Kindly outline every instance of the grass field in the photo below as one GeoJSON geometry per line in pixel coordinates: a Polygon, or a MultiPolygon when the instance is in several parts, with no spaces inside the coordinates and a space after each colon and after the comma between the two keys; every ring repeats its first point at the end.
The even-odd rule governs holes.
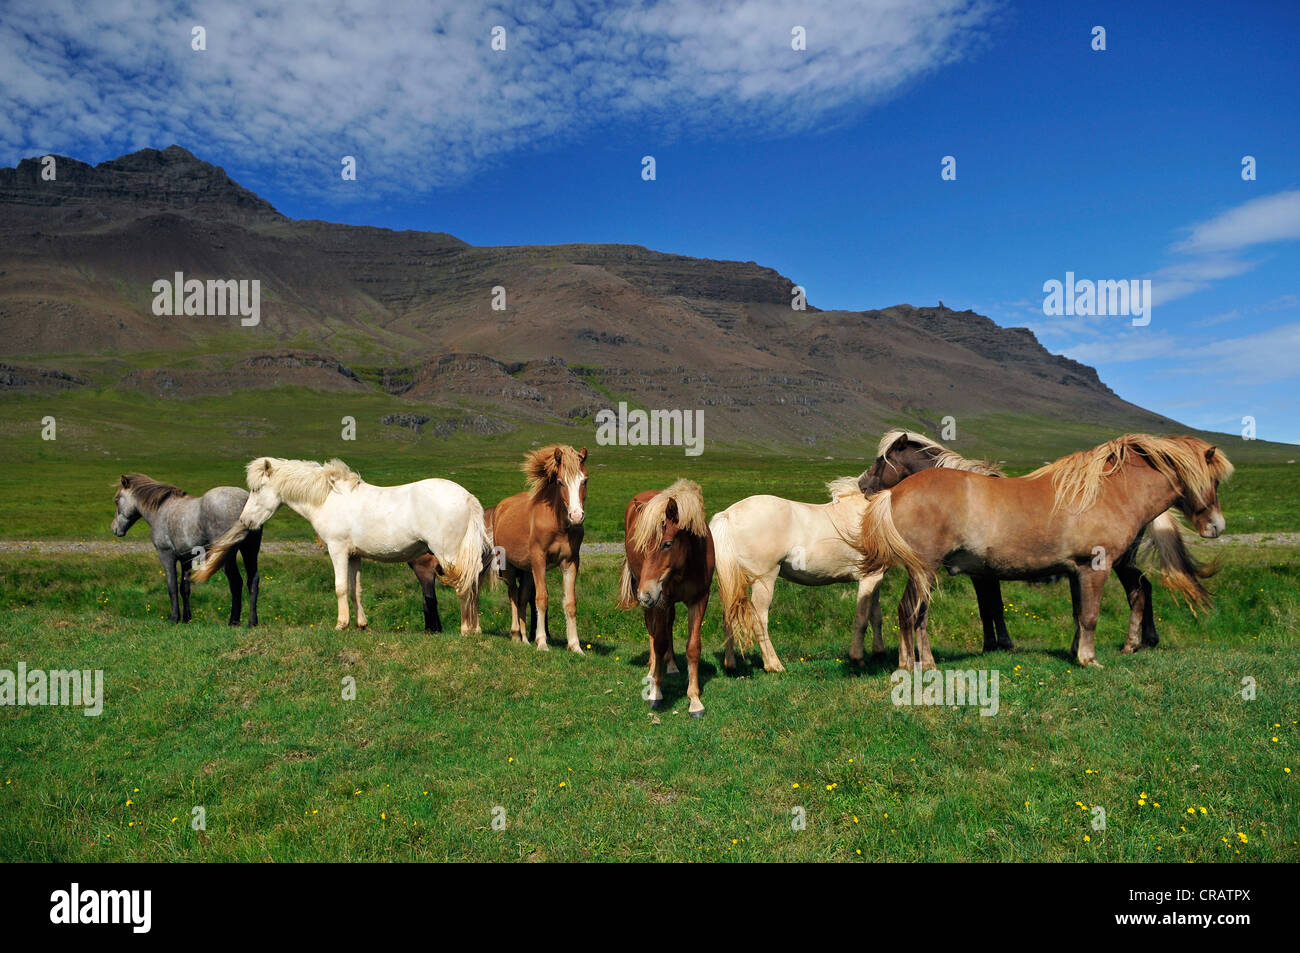
{"type": "MultiPolygon", "coordinates": [[[[335,632],[331,569],[325,556],[264,555],[260,629],[227,628],[224,579],[195,588],[195,622],[172,627],[160,570],[152,555],[112,552],[60,556],[0,551],[0,668],[103,669],[106,701],[97,719],[70,708],[0,708],[0,860],[1039,860],[1236,861],[1300,859],[1300,639],[1300,549],[1268,541],[1217,545],[1216,610],[1195,617],[1156,587],[1160,648],[1121,658],[1128,607],[1112,579],[1097,632],[1101,670],[1079,670],[1067,655],[1071,627],[1066,584],[1003,586],[1016,653],[983,656],[970,583],[943,580],[930,631],[941,667],[998,670],[1000,709],[894,706],[889,695],[898,639],[892,616],[902,581],[891,576],[883,594],[890,656],[857,672],[847,664],[852,589],[778,586],[771,632],[788,672],[769,676],[751,659],[738,678],[723,674],[717,597],[705,622],[704,719],[687,717],[683,675],[669,677],[657,724],[640,694],[648,647],[640,615],[614,609],[618,560],[588,556],[579,583],[579,625],[586,656],[511,644],[503,589],[484,594],[484,635],[424,634],[413,578],[406,566],[365,565],[364,588],[371,629],[335,632]],[[206,831],[189,825],[196,806],[206,811],[206,831]],[[1093,806],[1105,809],[1106,829],[1093,829],[1093,806]],[[356,700],[341,697],[347,676],[356,679],[356,700]],[[1243,679],[1254,680],[1256,698],[1242,698],[1243,679]]],[[[517,489],[519,447],[549,433],[438,443],[401,434],[348,448],[325,423],[270,428],[239,443],[233,423],[203,439],[206,411],[187,410],[174,429],[144,422],[131,399],[107,400],[93,420],[75,403],[59,412],[65,438],[44,446],[25,432],[39,401],[4,405],[6,538],[108,540],[113,480],[123,470],[143,470],[194,489],[239,481],[241,464],[256,452],[345,457],[376,483],[435,473],[458,479],[488,501],[517,489]]],[[[589,540],[615,540],[625,499],[684,474],[700,480],[711,512],[755,491],[818,500],[824,480],[864,467],[843,448],[799,457],[716,451],[692,460],[678,452],[593,448],[589,540]]],[[[1239,471],[1222,495],[1229,533],[1296,532],[1300,497],[1283,449],[1226,447],[1239,471]]],[[[1020,471],[1039,462],[1040,432],[1019,431],[999,456],[1020,471]]],[[[267,525],[267,539],[310,538],[307,524],[286,510],[267,525]]],[[[442,590],[444,625],[457,632],[456,603],[442,590]]]]}

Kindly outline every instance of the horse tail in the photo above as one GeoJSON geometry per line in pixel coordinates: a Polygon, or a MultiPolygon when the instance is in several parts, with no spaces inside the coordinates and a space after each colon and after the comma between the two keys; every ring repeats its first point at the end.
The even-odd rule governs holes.
{"type": "Polygon", "coordinates": [[[490,567],[493,554],[491,537],[486,528],[483,507],[476,497],[467,493],[467,505],[469,516],[465,532],[454,557],[449,560],[435,553],[443,573],[444,579],[461,597],[476,596],[482,577],[490,567]]]}
{"type": "Polygon", "coordinates": [[[762,633],[762,622],[747,592],[754,580],[742,564],[737,551],[734,529],[727,512],[716,514],[710,524],[710,530],[714,541],[716,573],[719,595],[722,602],[725,631],[735,639],[743,652],[748,652],[762,633]]]}
{"type": "Polygon", "coordinates": [[[619,595],[616,608],[625,609],[632,609],[637,607],[638,603],[629,563],[625,555],[622,562],[620,580],[619,595]]]}
{"type": "Polygon", "coordinates": [[[920,605],[929,599],[933,576],[930,568],[897,530],[892,513],[892,490],[883,490],[868,499],[862,521],[861,539],[857,547],[862,554],[858,569],[864,577],[901,564],[906,570],[916,594],[916,600],[912,607],[914,614],[918,612],[920,605]]]}
{"type": "Polygon", "coordinates": [[[1214,575],[1218,568],[1217,564],[1203,565],[1191,554],[1186,545],[1181,526],[1170,511],[1166,511],[1154,519],[1148,526],[1152,549],[1157,556],[1162,583],[1177,595],[1181,595],[1195,616],[1197,608],[1209,608],[1212,603],[1211,597],[1200,581],[1214,575]]]}
{"type": "Polygon", "coordinates": [[[222,566],[232,550],[248,536],[250,528],[240,520],[232,526],[208,548],[206,560],[202,566],[192,573],[192,579],[197,582],[205,582],[222,566]]]}

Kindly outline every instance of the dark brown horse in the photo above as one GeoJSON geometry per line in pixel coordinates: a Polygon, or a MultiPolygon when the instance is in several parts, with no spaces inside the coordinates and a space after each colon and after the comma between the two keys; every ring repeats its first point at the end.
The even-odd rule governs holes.
{"type": "MultiPolygon", "coordinates": [[[[926,629],[930,589],[937,569],[1001,579],[1031,579],[1064,573],[1070,580],[1076,634],[1070,651],[1080,665],[1097,665],[1094,641],[1102,588],[1115,561],[1129,554],[1144,526],[1176,504],[1203,537],[1216,538],[1225,526],[1217,497],[1218,484],[1232,473],[1232,465],[1216,447],[1190,436],[1162,437],[1133,433],[1068,456],[1021,478],[997,478],[940,468],[923,471],[870,498],[862,523],[863,573],[902,564],[910,576],[900,607],[900,668],[913,669],[917,648],[923,669],[935,667],[926,629]]],[[[1185,548],[1175,526],[1174,536],[1153,530],[1164,583],[1196,606],[1210,599],[1200,581],[1212,572],[1198,565],[1185,548]]],[[[1145,590],[1137,583],[1131,563],[1120,575],[1128,592],[1132,615],[1123,653],[1137,651],[1145,590]]]]}
{"type": "MultiPolygon", "coordinates": [[[[949,468],[999,477],[1004,476],[1000,469],[988,462],[969,459],[915,431],[891,430],[881,437],[874,466],[858,479],[859,490],[868,497],[882,490],[889,489],[916,473],[933,468],[949,468]]],[[[1014,645],[1007,631],[999,580],[995,577],[972,576],[984,634],[983,651],[1014,650],[1014,645]]],[[[856,655],[850,654],[856,664],[862,664],[861,645],[855,641],[856,655]]]]}
{"type": "Polygon", "coordinates": [[[650,646],[647,700],[654,709],[662,703],[662,674],[677,672],[673,654],[673,632],[676,602],[687,605],[689,634],[687,649],[689,710],[692,717],[702,717],[705,710],[700,698],[699,664],[702,648],[702,623],[707,608],[715,567],[714,547],[699,486],[690,480],[679,480],[665,490],[640,492],[629,503],[625,512],[625,559],[622,567],[619,608],[643,608],[650,646]]]}
{"type": "MultiPolygon", "coordinates": [[[[1003,476],[1001,471],[988,462],[968,460],[941,444],[915,431],[891,430],[882,437],[874,466],[859,478],[859,487],[867,497],[883,489],[890,489],[913,474],[936,467],[964,470],[994,476],[1003,476]]],[[[1140,611],[1135,621],[1141,629],[1140,647],[1155,647],[1159,640],[1154,618],[1151,582],[1136,564],[1137,551],[1144,534],[1144,527],[1128,551],[1113,561],[1112,568],[1128,591],[1140,588],[1140,598],[1130,598],[1131,605],[1140,611]]],[[[1012,650],[1014,646],[1006,627],[1000,582],[996,577],[972,575],[984,636],[983,651],[1012,650]]],[[[1177,525],[1169,514],[1160,514],[1151,527],[1153,535],[1177,536],[1177,525]]]]}

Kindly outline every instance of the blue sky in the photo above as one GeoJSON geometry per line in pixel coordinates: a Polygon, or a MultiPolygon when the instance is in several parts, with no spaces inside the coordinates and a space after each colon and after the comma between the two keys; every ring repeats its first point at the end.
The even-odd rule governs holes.
{"type": "Polygon", "coordinates": [[[146,146],[184,145],[294,217],[450,232],[475,244],[627,242],[676,253],[760,262],[795,279],[818,307],[862,310],[903,302],[973,308],[1006,326],[1030,326],[1048,348],[1093,365],[1120,396],[1198,427],[1238,433],[1244,416],[1255,417],[1258,437],[1300,442],[1300,16],[1295,3],[1015,3],[986,0],[878,0],[848,3],[668,0],[604,3],[459,3],[187,4],[107,0],[88,12],[55,2],[12,0],[0,14],[0,162],[54,151],[95,162],[146,146]],[[1150,325],[1135,328],[1127,317],[1045,316],[1043,283],[1067,273],[1096,280],[1152,279],[1156,294],[1150,325]],[[358,181],[339,177],[342,155],[357,156],[358,181]],[[506,51],[489,48],[494,25],[506,26],[506,51]],[[956,181],[940,179],[941,158],[956,157],[956,181]],[[657,179],[642,181],[641,157],[655,156],[657,179]],[[193,25],[205,25],[207,50],[192,50],[193,25]],[[795,25],[807,29],[807,50],[790,49],[795,25]],[[1242,181],[1242,157],[1256,157],[1256,180],[1242,181]],[[1106,51],[1090,48],[1097,25],[1106,29],[1106,51]]]}

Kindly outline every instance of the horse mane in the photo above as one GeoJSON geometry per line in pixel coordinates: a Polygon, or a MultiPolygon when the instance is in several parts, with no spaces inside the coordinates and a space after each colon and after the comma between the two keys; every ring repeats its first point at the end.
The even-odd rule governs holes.
{"type": "Polygon", "coordinates": [[[701,488],[692,480],[680,479],[668,488],[660,492],[642,506],[633,523],[630,541],[634,550],[644,552],[661,537],[669,503],[675,501],[678,514],[678,524],[681,530],[703,538],[708,532],[707,521],[701,488]]]}
{"type": "Polygon", "coordinates": [[[562,483],[581,474],[582,460],[573,446],[556,444],[527,452],[521,468],[527,478],[530,497],[534,501],[547,485],[554,480],[562,483]],[[556,458],[557,450],[560,456],[558,464],[556,458]]]}
{"type": "Polygon", "coordinates": [[[877,457],[883,457],[898,439],[903,438],[918,444],[930,452],[935,467],[966,471],[989,476],[1005,476],[999,467],[988,461],[979,461],[966,458],[942,444],[918,432],[899,429],[887,431],[883,436],[878,446],[877,457]]]}
{"type": "Polygon", "coordinates": [[[353,487],[365,481],[341,460],[333,459],[323,464],[315,461],[262,457],[249,462],[246,471],[248,490],[255,492],[269,483],[284,502],[295,502],[318,506],[323,504],[331,490],[337,485],[353,487]]]}
{"type": "Polygon", "coordinates": [[[187,492],[177,486],[160,482],[142,473],[134,473],[123,476],[122,487],[129,490],[136,505],[140,510],[153,513],[167,500],[185,498],[189,496],[187,492]]]}
{"type": "Polygon", "coordinates": [[[1104,480],[1124,467],[1133,453],[1140,456],[1176,487],[1182,487],[1200,507],[1218,482],[1229,478],[1234,468],[1223,453],[1199,438],[1184,436],[1155,437],[1147,434],[1132,433],[1063,457],[1028,474],[1026,479],[1035,479],[1050,475],[1055,494],[1054,509],[1068,505],[1075,513],[1086,510],[1095,504],[1104,480]],[[1216,450],[1207,462],[1206,451],[1216,450]]]}
{"type": "Polygon", "coordinates": [[[843,477],[837,478],[827,483],[826,487],[832,502],[855,495],[860,497],[864,495],[858,482],[870,471],[865,471],[857,477],[843,477]]]}

